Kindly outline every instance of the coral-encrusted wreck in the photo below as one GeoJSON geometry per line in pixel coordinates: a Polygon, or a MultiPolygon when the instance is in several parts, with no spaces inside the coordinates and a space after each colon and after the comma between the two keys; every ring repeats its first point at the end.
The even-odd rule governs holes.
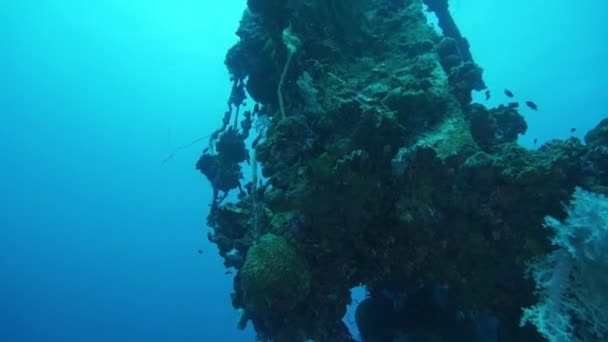
{"type": "Polygon", "coordinates": [[[542,223],[545,216],[563,217],[562,202],[568,201],[576,185],[607,193],[607,123],[591,134],[591,144],[583,145],[579,140],[551,141],[532,151],[517,145],[516,138],[528,129],[515,104],[489,109],[471,102],[471,91],[484,89],[481,70],[473,61],[467,45],[449,16],[446,0],[427,0],[427,9],[435,11],[444,30],[442,35],[427,23],[423,0],[249,0],[237,33],[241,40],[226,55],[226,64],[232,76],[233,88],[222,126],[214,134],[196,166],[213,185],[214,198],[208,218],[210,240],[218,246],[226,266],[237,268],[231,305],[243,311],[241,327],[251,321],[261,341],[352,341],[352,337],[341,320],[351,299],[349,289],[361,284],[367,287],[370,297],[358,307],[357,323],[365,341],[429,341],[482,340],[480,329],[467,312],[484,313],[499,322],[498,341],[535,340],[539,337],[530,329],[519,328],[520,308],[534,303],[533,286],[523,278],[524,262],[552,248],[542,223]],[[421,312],[398,315],[397,299],[407,299],[409,308],[416,307],[412,298],[429,298],[421,312]],[[257,105],[239,116],[247,93],[257,105]],[[242,185],[244,161],[253,169],[247,183],[242,185]],[[224,200],[230,190],[238,190],[238,201],[224,200]],[[386,311],[381,308],[389,297],[393,303],[386,311]],[[440,292],[450,299],[433,300],[440,292]],[[453,321],[451,312],[461,316],[453,321]]]}

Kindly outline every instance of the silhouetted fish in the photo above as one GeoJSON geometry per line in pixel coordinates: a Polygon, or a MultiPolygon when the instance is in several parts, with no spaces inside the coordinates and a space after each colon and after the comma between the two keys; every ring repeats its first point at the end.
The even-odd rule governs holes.
{"type": "Polygon", "coordinates": [[[207,147],[203,149],[203,153],[207,153],[209,149],[209,147],[207,147]]]}
{"type": "Polygon", "coordinates": [[[570,132],[573,133],[576,131],[576,128],[571,128],[570,132]]]}
{"type": "Polygon", "coordinates": [[[226,273],[224,274],[228,274],[227,275],[234,273],[230,270],[228,270],[224,272],[226,273]]]}
{"type": "Polygon", "coordinates": [[[512,93],[510,90],[506,89],[504,91],[505,95],[509,97],[510,98],[514,97],[513,91],[512,93]]]}
{"type": "Polygon", "coordinates": [[[519,108],[519,102],[510,102],[512,103],[508,103],[508,107],[511,108],[519,108]]]}
{"type": "Polygon", "coordinates": [[[536,145],[538,141],[538,139],[536,138],[534,138],[534,145],[536,145]]]}
{"type": "Polygon", "coordinates": [[[199,253],[197,254],[201,254],[204,252],[200,249],[199,248],[197,252],[199,253]]]}
{"type": "Polygon", "coordinates": [[[490,90],[486,90],[485,95],[485,97],[486,101],[490,99],[491,95],[491,94],[490,90]]]}
{"type": "Polygon", "coordinates": [[[256,148],[257,146],[257,145],[262,138],[264,136],[261,134],[259,134],[254,140],[252,143],[252,148],[256,148]]]}
{"type": "Polygon", "coordinates": [[[259,111],[259,104],[257,103],[255,103],[253,110],[254,113],[258,113],[259,111]]]}
{"type": "Polygon", "coordinates": [[[538,107],[534,102],[530,101],[526,101],[526,105],[533,110],[537,111],[538,107]]]}

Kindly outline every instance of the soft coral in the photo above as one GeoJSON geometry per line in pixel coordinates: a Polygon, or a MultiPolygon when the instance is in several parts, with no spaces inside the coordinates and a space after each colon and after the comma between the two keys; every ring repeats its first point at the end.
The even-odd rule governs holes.
{"type": "Polygon", "coordinates": [[[529,272],[535,281],[539,303],[532,307],[524,309],[521,326],[529,322],[535,325],[540,334],[552,342],[608,340],[608,275],[608,198],[577,188],[572,203],[566,207],[568,216],[564,223],[552,217],[546,217],[546,226],[554,230],[553,244],[558,247],[555,251],[530,263],[529,272]]]}

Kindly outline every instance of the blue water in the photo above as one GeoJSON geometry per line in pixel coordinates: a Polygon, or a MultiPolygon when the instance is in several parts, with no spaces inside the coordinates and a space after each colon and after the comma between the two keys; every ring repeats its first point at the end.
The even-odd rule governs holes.
{"type": "MultiPolygon", "coordinates": [[[[229,296],[233,277],[225,273],[216,249],[206,239],[205,219],[211,198],[209,183],[193,169],[201,147],[183,150],[165,164],[160,163],[174,148],[211,132],[220,122],[230,87],[223,61],[225,52],[236,40],[234,33],[246,0],[203,1],[199,0],[136,0],[128,1],[22,0],[3,3],[0,15],[0,341],[253,341],[253,332],[235,330],[237,314],[231,307],[229,296]]],[[[569,1],[516,0],[508,1],[454,0],[453,13],[464,35],[469,39],[475,59],[485,70],[485,81],[493,91],[491,105],[507,102],[501,90],[509,87],[519,100],[533,99],[540,107],[539,112],[523,109],[530,128],[520,142],[531,148],[533,139],[567,138],[574,126],[579,137],[608,114],[604,106],[608,85],[607,2],[599,0],[569,1]]]]}

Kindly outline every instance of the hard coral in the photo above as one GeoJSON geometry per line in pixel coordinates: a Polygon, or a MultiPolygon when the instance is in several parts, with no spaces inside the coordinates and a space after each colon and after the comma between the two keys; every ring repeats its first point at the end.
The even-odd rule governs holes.
{"type": "Polygon", "coordinates": [[[284,314],[291,310],[307,296],[310,291],[311,275],[306,260],[282,237],[272,234],[267,234],[261,237],[260,242],[249,250],[241,272],[241,284],[247,308],[250,312],[284,314]]]}

